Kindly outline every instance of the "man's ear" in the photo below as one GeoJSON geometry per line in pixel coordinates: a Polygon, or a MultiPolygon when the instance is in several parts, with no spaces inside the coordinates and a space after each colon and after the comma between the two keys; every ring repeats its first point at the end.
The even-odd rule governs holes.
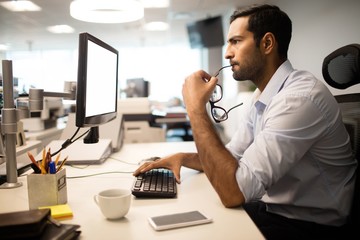
{"type": "Polygon", "coordinates": [[[263,37],[261,41],[261,45],[264,51],[264,53],[271,53],[269,52],[273,51],[275,44],[275,38],[273,34],[269,32],[267,33],[263,36],[263,37]]]}

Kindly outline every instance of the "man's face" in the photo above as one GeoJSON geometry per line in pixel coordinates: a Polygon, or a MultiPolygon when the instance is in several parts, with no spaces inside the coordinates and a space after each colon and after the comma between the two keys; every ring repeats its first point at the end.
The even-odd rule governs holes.
{"type": "Polygon", "coordinates": [[[228,42],[227,49],[225,54],[225,58],[230,60],[230,64],[235,66],[232,67],[234,79],[239,81],[250,80],[256,84],[260,79],[263,73],[264,65],[265,65],[264,58],[260,50],[256,45],[254,38],[253,33],[247,30],[248,26],[248,17],[240,17],[233,21],[230,25],[228,34],[227,39],[228,42]]]}

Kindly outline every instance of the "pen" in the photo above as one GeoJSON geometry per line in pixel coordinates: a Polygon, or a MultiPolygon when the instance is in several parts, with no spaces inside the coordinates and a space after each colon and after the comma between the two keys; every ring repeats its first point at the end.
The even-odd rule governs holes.
{"type": "Polygon", "coordinates": [[[49,164],[49,171],[47,171],[51,174],[55,174],[56,172],[56,166],[54,161],[50,161],[49,164]]]}

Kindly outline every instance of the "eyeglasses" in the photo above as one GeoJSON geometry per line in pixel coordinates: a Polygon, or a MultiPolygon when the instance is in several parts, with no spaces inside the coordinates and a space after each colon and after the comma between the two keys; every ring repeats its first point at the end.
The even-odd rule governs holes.
{"type": "MultiPolygon", "coordinates": [[[[223,90],[221,86],[222,85],[217,84],[213,93],[209,100],[210,105],[211,109],[211,113],[213,118],[216,123],[219,123],[224,121],[228,119],[228,115],[231,110],[237,107],[242,105],[243,103],[238,104],[226,111],[225,109],[219,106],[214,105],[222,99],[223,95],[223,90]]],[[[219,74],[224,68],[231,67],[231,65],[227,65],[229,66],[224,66],[219,69],[214,76],[215,77],[217,77],[219,74]]]]}

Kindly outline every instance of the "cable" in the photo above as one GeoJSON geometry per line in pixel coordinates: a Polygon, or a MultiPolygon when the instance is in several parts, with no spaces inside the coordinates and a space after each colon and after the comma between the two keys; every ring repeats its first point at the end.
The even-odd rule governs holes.
{"type": "Polygon", "coordinates": [[[139,165],[136,163],[132,163],[119,159],[109,156],[108,158],[111,159],[124,163],[130,165],[139,165]]]}
{"type": "Polygon", "coordinates": [[[77,128],[77,129],[70,139],[65,140],[63,144],[62,144],[60,149],[55,152],[51,154],[51,157],[55,156],[57,154],[70,145],[82,137],[90,131],[90,129],[89,129],[74,140],[73,140],[79,131],[80,129],[80,127],[77,128]]]}

